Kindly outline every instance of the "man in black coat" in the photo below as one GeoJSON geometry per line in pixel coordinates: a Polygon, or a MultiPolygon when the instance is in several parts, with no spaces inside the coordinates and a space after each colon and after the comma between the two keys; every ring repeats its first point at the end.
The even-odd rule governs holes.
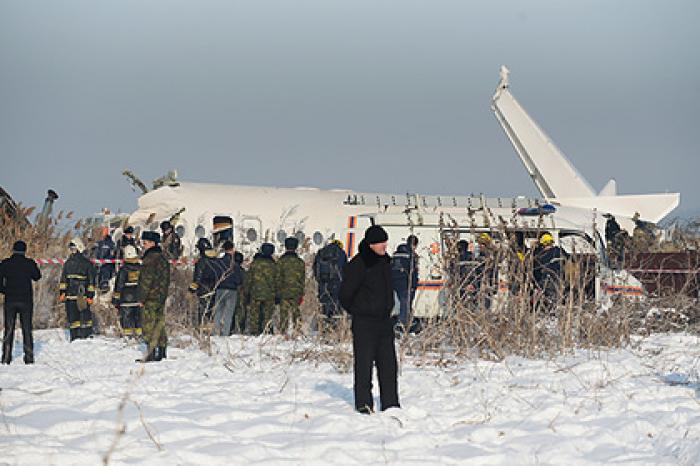
{"type": "Polygon", "coordinates": [[[25,365],[34,363],[32,327],[33,299],[32,281],[41,279],[41,274],[35,262],[25,257],[27,245],[22,240],[14,243],[12,256],[0,263],[0,292],[5,295],[4,310],[4,332],[2,352],[2,363],[11,364],[16,317],[19,313],[23,339],[25,365]]]}
{"type": "Polygon", "coordinates": [[[394,319],[390,316],[394,305],[394,293],[392,285],[391,260],[386,252],[388,236],[385,230],[376,224],[366,230],[364,239],[359,243],[359,252],[345,267],[340,292],[340,303],[352,316],[353,347],[354,357],[354,387],[355,407],[360,413],[367,414],[373,412],[372,383],[372,367],[376,363],[380,389],[381,410],[399,406],[397,383],[397,363],[394,342],[394,319]]]}

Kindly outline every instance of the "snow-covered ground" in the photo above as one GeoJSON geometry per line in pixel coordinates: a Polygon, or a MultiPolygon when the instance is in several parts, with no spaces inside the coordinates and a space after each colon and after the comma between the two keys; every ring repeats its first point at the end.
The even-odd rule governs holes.
{"type": "Polygon", "coordinates": [[[289,353],[302,349],[299,342],[239,337],[215,339],[213,356],[192,346],[169,349],[168,361],[144,365],[133,362],[140,350],[118,339],[101,337],[69,344],[60,330],[36,331],[37,364],[23,366],[20,345],[12,365],[0,367],[0,464],[99,464],[108,452],[112,463],[185,464],[546,464],[700,464],[700,394],[698,390],[699,338],[685,335],[658,335],[639,341],[635,348],[605,352],[583,352],[549,361],[511,357],[503,362],[474,361],[451,367],[420,366],[409,358],[403,359],[399,383],[402,408],[367,416],[353,413],[352,374],[338,372],[330,363],[290,362],[289,353]]]}

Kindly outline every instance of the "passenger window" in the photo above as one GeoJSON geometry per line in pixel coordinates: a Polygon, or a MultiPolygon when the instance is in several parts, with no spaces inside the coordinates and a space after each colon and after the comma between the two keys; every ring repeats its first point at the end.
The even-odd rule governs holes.
{"type": "Polygon", "coordinates": [[[255,242],[257,239],[257,231],[253,228],[249,228],[246,233],[246,238],[251,242],[255,242]]]}
{"type": "Polygon", "coordinates": [[[277,233],[277,238],[278,242],[283,243],[287,237],[287,235],[285,231],[283,230],[279,230],[277,233]]]}

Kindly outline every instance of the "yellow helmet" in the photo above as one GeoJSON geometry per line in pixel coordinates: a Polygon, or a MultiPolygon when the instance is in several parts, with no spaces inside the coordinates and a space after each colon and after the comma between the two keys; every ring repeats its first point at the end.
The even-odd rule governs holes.
{"type": "Polygon", "coordinates": [[[491,236],[487,233],[484,232],[479,235],[478,240],[479,243],[488,243],[492,241],[492,240],[491,236]]]}
{"type": "Polygon", "coordinates": [[[539,242],[542,245],[546,245],[553,244],[554,240],[553,236],[549,233],[545,233],[540,237],[539,242]]]}
{"type": "Polygon", "coordinates": [[[336,245],[341,249],[345,248],[344,247],[343,242],[337,239],[333,239],[331,243],[336,245]]]}

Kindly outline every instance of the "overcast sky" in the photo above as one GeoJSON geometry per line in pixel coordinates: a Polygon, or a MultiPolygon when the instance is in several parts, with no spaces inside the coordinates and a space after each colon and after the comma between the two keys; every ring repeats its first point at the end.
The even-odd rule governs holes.
{"type": "Polygon", "coordinates": [[[700,1],[521,1],[254,0],[246,1],[40,1],[8,0],[0,3],[0,184],[21,203],[40,206],[49,187],[60,194],[59,207],[85,216],[105,207],[135,211],[137,195],[120,172],[128,168],[147,181],[176,168],[181,180],[279,186],[312,186],[370,191],[535,196],[537,192],[489,108],[501,63],[511,68],[511,91],[597,190],[614,176],[620,193],[681,192],[681,206],[675,214],[700,214],[700,116],[700,1]]]}

